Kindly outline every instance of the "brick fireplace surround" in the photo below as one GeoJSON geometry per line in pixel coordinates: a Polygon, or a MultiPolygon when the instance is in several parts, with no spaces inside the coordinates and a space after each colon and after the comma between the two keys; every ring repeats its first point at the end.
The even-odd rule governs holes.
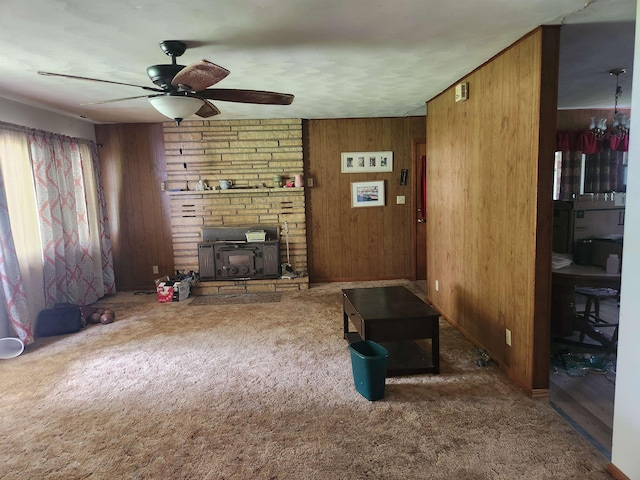
{"type": "MultiPolygon", "coordinates": [[[[279,225],[280,229],[280,243],[281,261],[286,263],[286,250],[284,226],[286,221],[289,232],[290,262],[296,272],[307,272],[307,250],[304,187],[292,188],[276,186],[273,179],[277,174],[286,182],[303,173],[302,125],[301,119],[271,119],[273,120],[185,121],[179,126],[169,122],[164,123],[165,154],[167,165],[167,180],[164,186],[170,200],[174,261],[176,270],[198,271],[198,243],[203,241],[203,227],[279,225]],[[218,189],[199,191],[195,189],[199,180],[203,180],[210,186],[218,189]],[[232,180],[233,188],[226,190],[219,189],[219,180],[232,180]]],[[[289,279],[202,281],[193,286],[192,291],[195,295],[291,291],[308,288],[308,275],[289,279]]]]}

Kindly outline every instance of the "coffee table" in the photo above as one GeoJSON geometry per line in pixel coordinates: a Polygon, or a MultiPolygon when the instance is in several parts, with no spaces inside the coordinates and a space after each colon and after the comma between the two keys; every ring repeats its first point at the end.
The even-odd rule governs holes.
{"type": "Polygon", "coordinates": [[[384,346],[389,353],[387,376],[395,376],[428,373],[439,374],[439,313],[426,303],[403,286],[343,289],[344,338],[350,343],[362,340],[371,340],[384,346]],[[427,352],[415,340],[431,339],[431,351],[427,352]],[[355,333],[349,330],[349,321],[356,329],[355,333]]]}

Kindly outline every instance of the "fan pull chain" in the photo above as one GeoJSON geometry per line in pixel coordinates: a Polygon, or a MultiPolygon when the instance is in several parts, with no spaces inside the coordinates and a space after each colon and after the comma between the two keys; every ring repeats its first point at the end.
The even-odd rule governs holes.
{"type": "MultiPolygon", "coordinates": [[[[183,147],[184,145],[182,135],[182,131],[181,133],[182,128],[179,124],[178,127],[180,133],[179,134],[181,145],[179,149],[180,155],[183,155],[183,147]]],[[[187,166],[186,163],[184,163],[184,167],[186,170],[187,166]]]]}

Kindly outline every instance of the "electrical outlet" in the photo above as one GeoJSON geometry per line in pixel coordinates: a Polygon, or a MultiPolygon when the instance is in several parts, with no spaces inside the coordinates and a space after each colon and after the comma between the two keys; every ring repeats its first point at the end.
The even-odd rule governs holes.
{"type": "Polygon", "coordinates": [[[439,291],[439,281],[437,280],[435,280],[435,290],[438,291],[439,291]]]}
{"type": "Polygon", "coordinates": [[[396,203],[399,205],[405,204],[405,196],[397,196],[396,199],[396,203]]]}
{"type": "Polygon", "coordinates": [[[308,177],[310,178],[307,178],[307,186],[309,187],[313,187],[314,185],[314,181],[312,177],[308,177]]]}
{"type": "Polygon", "coordinates": [[[159,272],[159,267],[156,265],[155,264],[152,268],[153,270],[153,274],[158,274],[159,272]]]}
{"type": "Polygon", "coordinates": [[[160,189],[161,191],[165,191],[166,189],[166,182],[160,182],[160,189]]]}
{"type": "Polygon", "coordinates": [[[505,336],[506,343],[508,346],[512,346],[512,333],[510,329],[506,329],[506,338],[505,336]]]}

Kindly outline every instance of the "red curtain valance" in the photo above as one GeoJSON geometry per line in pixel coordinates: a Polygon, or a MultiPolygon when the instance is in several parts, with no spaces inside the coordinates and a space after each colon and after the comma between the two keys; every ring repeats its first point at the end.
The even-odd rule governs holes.
{"type": "Polygon", "coordinates": [[[621,137],[606,135],[601,139],[597,139],[593,131],[589,130],[578,132],[571,132],[565,131],[561,132],[557,132],[557,151],[579,151],[588,154],[598,153],[608,149],[620,152],[628,151],[629,141],[629,134],[626,134],[621,137]]]}

